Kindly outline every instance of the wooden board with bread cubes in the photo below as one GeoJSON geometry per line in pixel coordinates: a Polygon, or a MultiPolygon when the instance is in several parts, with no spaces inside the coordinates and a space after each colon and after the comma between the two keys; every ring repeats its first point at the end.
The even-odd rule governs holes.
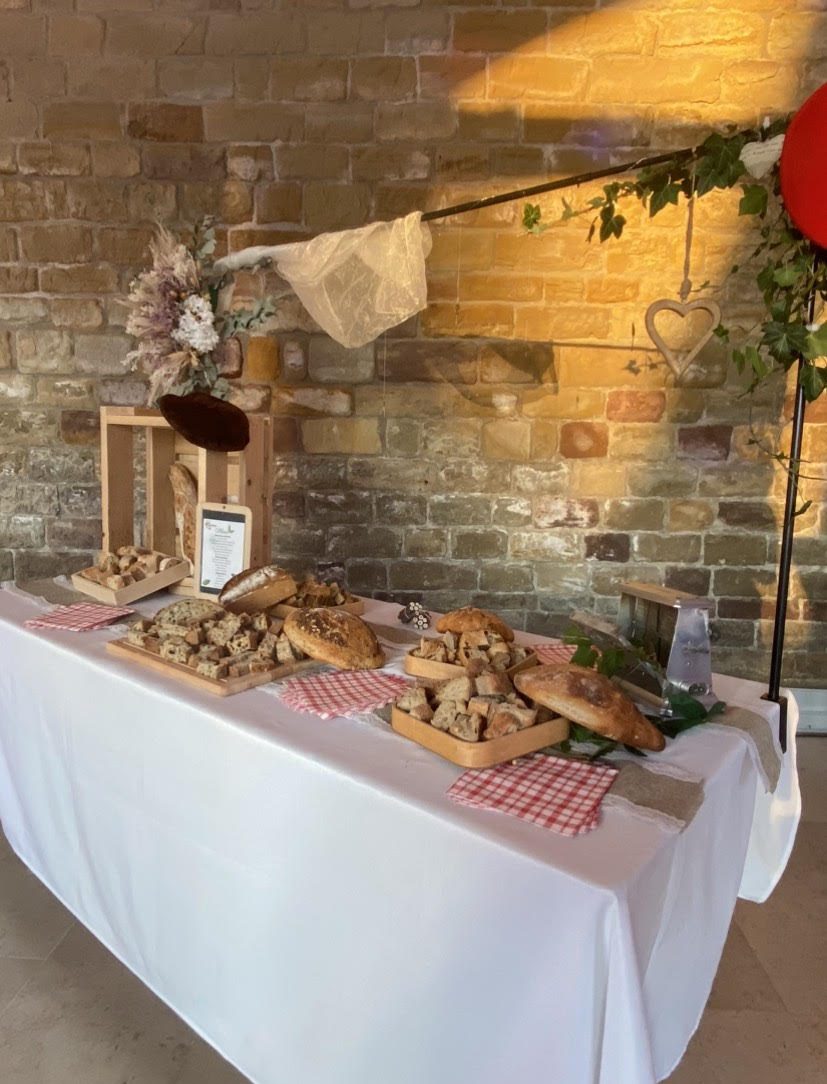
{"type": "Polygon", "coordinates": [[[664,748],[663,735],[610,679],[592,670],[570,664],[539,666],[536,654],[514,643],[514,632],[497,616],[475,607],[466,607],[441,616],[436,627],[442,639],[425,638],[406,658],[406,670],[418,677],[418,684],[399,695],[392,709],[391,725],[398,732],[454,763],[473,768],[491,767],[567,740],[571,721],[609,739],[642,750],[658,751],[664,748]]]}
{"type": "Polygon", "coordinates": [[[292,611],[284,621],[274,613],[279,601],[296,593],[296,581],[279,566],[265,566],[236,575],[224,587],[217,602],[204,599],[182,599],[161,609],[154,617],[137,621],[130,626],[126,637],[107,644],[108,651],[121,658],[128,659],[194,687],[223,697],[287,676],[319,662],[345,669],[378,668],[386,661],[375,634],[357,615],[327,606],[292,611]]]}

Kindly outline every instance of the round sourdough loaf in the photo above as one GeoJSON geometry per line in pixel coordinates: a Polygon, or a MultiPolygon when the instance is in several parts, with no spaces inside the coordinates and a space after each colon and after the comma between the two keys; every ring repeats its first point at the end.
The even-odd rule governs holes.
{"type": "Polygon", "coordinates": [[[474,607],[468,606],[445,614],[438,620],[436,627],[439,632],[453,632],[458,634],[466,632],[488,630],[497,634],[510,643],[514,638],[514,631],[498,617],[488,611],[474,607]]]}
{"type": "Polygon", "coordinates": [[[637,708],[631,700],[608,678],[593,670],[572,664],[552,664],[527,670],[514,675],[514,683],[521,693],[566,718],[610,739],[637,748],[660,752],[665,746],[664,736],[637,708]]]}
{"type": "Polygon", "coordinates": [[[348,612],[322,607],[292,611],[285,619],[283,630],[291,644],[312,658],[329,664],[341,669],[373,669],[381,667],[385,662],[384,654],[373,630],[363,620],[348,612]]]}

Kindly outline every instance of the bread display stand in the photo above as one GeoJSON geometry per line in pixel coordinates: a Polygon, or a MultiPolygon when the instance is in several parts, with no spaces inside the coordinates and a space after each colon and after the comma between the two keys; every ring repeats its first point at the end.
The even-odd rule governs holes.
{"type": "MultiPolygon", "coordinates": [[[[442,662],[422,658],[410,652],[404,657],[404,666],[405,672],[419,679],[423,685],[430,685],[453,678],[462,677],[466,672],[466,668],[462,665],[442,662]]],[[[539,659],[535,652],[531,651],[526,658],[503,671],[510,677],[523,670],[538,665],[539,659]]]]}
{"type": "Polygon", "coordinates": [[[224,698],[319,665],[311,659],[283,664],[275,664],[272,668],[240,676],[217,679],[208,677],[183,664],[170,661],[131,643],[124,639],[107,642],[106,650],[115,657],[137,663],[189,686],[224,698]]]}
{"type": "Polygon", "coordinates": [[[398,733],[449,761],[466,768],[486,768],[507,762],[567,739],[569,735],[569,721],[562,718],[556,717],[512,734],[486,741],[472,742],[464,741],[434,727],[430,724],[414,718],[407,713],[394,706],[391,717],[391,726],[398,733]]]}
{"type": "MultiPolygon", "coordinates": [[[[146,439],[146,535],[144,543],[148,548],[170,554],[183,554],[176,533],[173,495],[168,476],[172,463],[182,463],[196,479],[198,501],[246,505],[252,510],[251,559],[252,564],[265,564],[270,558],[272,499],[271,483],[272,421],[270,415],[250,414],[250,444],[240,452],[216,452],[196,447],[174,432],[159,411],[140,407],[105,406],[101,408],[102,550],[111,551],[134,543],[135,488],[135,434],[143,429],[146,439]]],[[[170,588],[175,593],[191,595],[196,591],[193,577],[189,575],[170,588]]]]}
{"type": "Polygon", "coordinates": [[[176,564],[124,587],[117,589],[110,588],[89,579],[80,572],[72,574],[71,581],[75,589],[103,603],[121,606],[138,600],[179,583],[189,575],[189,562],[183,558],[179,558],[176,564]]]}

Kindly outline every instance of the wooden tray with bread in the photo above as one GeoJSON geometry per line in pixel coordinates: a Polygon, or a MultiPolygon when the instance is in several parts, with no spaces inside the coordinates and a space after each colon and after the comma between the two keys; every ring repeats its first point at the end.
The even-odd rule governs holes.
{"type": "Polygon", "coordinates": [[[530,648],[516,643],[513,630],[496,615],[475,607],[466,607],[446,614],[437,621],[436,630],[442,634],[440,638],[422,637],[419,644],[406,655],[404,665],[406,672],[427,683],[434,683],[462,675],[468,667],[492,669],[512,675],[538,664],[537,654],[530,648]]]}
{"type": "MultiPolygon", "coordinates": [[[[360,617],[365,612],[365,600],[356,596],[349,596],[345,602],[337,604],[320,604],[320,608],[332,609],[336,611],[347,612],[360,617]]],[[[308,607],[290,605],[289,601],[275,605],[272,611],[276,616],[285,617],[292,612],[305,609],[308,607]]]]}
{"type": "Polygon", "coordinates": [[[315,608],[329,608],[358,615],[364,614],[365,604],[363,599],[348,592],[335,582],[327,583],[319,581],[312,577],[308,577],[297,585],[293,594],[279,603],[273,612],[278,616],[285,617],[295,610],[315,608]]]}
{"type": "MultiPolygon", "coordinates": [[[[412,676],[416,677],[426,683],[435,683],[464,674],[467,664],[462,662],[451,663],[439,661],[432,658],[423,657],[418,653],[421,649],[421,645],[406,654],[403,664],[405,671],[412,676]]],[[[535,652],[529,648],[524,648],[525,655],[510,665],[502,668],[503,672],[511,676],[531,667],[538,665],[539,660],[535,652]]]]}
{"type": "Polygon", "coordinates": [[[124,546],[111,553],[101,552],[97,564],[72,575],[71,580],[75,589],[103,603],[121,606],[138,600],[165,589],[187,577],[190,573],[190,561],[178,556],[172,556],[140,547],[124,546]]]}
{"type": "Polygon", "coordinates": [[[308,659],[286,664],[275,664],[270,668],[253,671],[237,677],[211,678],[199,673],[188,666],[165,659],[123,639],[108,642],[105,649],[114,656],[133,662],[177,680],[190,687],[222,697],[229,696],[294,674],[317,665],[314,660],[308,659]]]}
{"type": "Polygon", "coordinates": [[[221,696],[228,696],[294,673],[314,663],[284,634],[282,622],[264,613],[233,613],[209,599],[182,599],[165,607],[149,619],[143,618],[133,623],[125,638],[107,643],[107,650],[116,657],[127,659],[199,689],[221,696]]]}
{"type": "Polygon", "coordinates": [[[391,725],[394,730],[447,760],[465,767],[483,768],[510,761],[566,739],[569,734],[569,721],[528,703],[517,694],[509,677],[503,673],[488,671],[474,677],[469,674],[442,683],[435,688],[419,686],[406,690],[392,707],[391,725]]]}
{"type": "Polygon", "coordinates": [[[392,709],[391,726],[398,733],[451,762],[467,768],[485,768],[508,762],[565,740],[569,734],[569,724],[567,720],[556,717],[521,731],[489,741],[472,743],[455,737],[413,717],[395,707],[392,709]]]}

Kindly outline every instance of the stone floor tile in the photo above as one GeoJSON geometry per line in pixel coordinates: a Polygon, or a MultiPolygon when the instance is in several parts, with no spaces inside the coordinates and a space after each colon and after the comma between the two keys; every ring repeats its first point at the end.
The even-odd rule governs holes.
{"type": "MultiPolygon", "coordinates": [[[[183,1022],[106,951],[80,925],[70,932],[63,944],[19,992],[0,1017],[0,1061],[3,1084],[140,1084],[178,1084],[201,1043],[183,1022]]],[[[207,1051],[199,1051],[198,1057],[208,1064],[207,1051]]],[[[215,1076],[216,1081],[232,1081],[232,1077],[215,1076]]]]}
{"type": "Polygon", "coordinates": [[[0,1019],[5,1010],[30,979],[37,975],[44,965],[43,961],[37,960],[8,958],[0,958],[0,1019]]]}
{"type": "Polygon", "coordinates": [[[0,861],[0,957],[12,957],[45,960],[73,925],[76,920],[13,854],[0,861]]]}
{"type": "Polygon", "coordinates": [[[785,1012],[785,1006],[774,986],[769,975],[750,946],[740,927],[733,922],[729,933],[722,958],[707,1005],[707,1009],[736,1010],[755,1010],[785,1012]]]}
{"type": "Polygon", "coordinates": [[[827,825],[801,822],[795,847],[785,874],[767,903],[760,905],[740,901],[736,908],[736,922],[763,968],[769,975],[787,1010],[802,1015],[812,1012],[815,1006],[827,1006],[827,857],[827,825]]]}
{"type": "Polygon", "coordinates": [[[809,1016],[803,1017],[790,1014],[748,1011],[708,1010],[680,1068],[681,1075],[673,1074],[667,1084],[722,1084],[824,1084],[827,1061],[827,1026],[814,1005],[809,1016]],[[693,1059],[701,1072],[694,1077],[690,1075],[693,1059]],[[715,1073],[711,1078],[703,1074],[710,1071],[715,1073]]]}

